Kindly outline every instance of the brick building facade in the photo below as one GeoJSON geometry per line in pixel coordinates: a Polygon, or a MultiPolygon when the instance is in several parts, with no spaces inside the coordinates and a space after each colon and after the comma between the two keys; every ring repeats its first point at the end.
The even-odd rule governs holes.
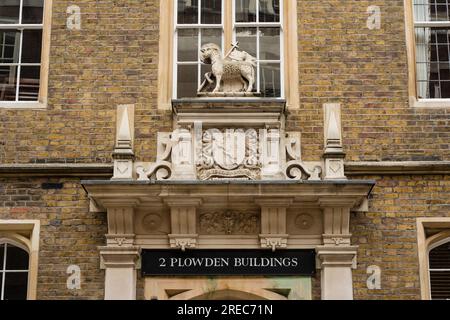
{"type": "MultiPolygon", "coordinates": [[[[330,206],[348,208],[350,241],[343,245],[335,243],[336,250],[353,248],[356,253],[339,260],[346,272],[350,270],[350,294],[337,295],[323,283],[328,256],[319,247],[334,244],[294,241],[287,235],[287,248],[317,248],[318,272],[309,280],[310,292],[301,298],[408,299],[430,299],[428,252],[435,243],[450,239],[450,108],[443,96],[435,101],[421,101],[415,90],[413,37],[414,22],[410,20],[413,1],[393,0],[386,1],[286,0],[279,14],[289,6],[282,27],[284,82],[280,90],[290,90],[281,97],[225,98],[219,100],[176,97],[163,98],[177,80],[172,56],[177,47],[174,42],[175,12],[170,0],[123,1],[46,0],[43,10],[41,81],[39,102],[1,101],[0,109],[0,238],[19,242],[17,235],[27,238],[37,249],[29,247],[30,259],[27,296],[31,299],[88,299],[133,298],[133,289],[137,299],[152,298],[146,287],[152,278],[144,278],[138,270],[136,283],[129,296],[115,296],[114,290],[105,289],[105,281],[114,286],[114,278],[106,275],[114,257],[108,250],[126,247],[132,251],[159,247],[146,238],[132,237],[125,230],[121,241],[111,229],[116,197],[120,193],[134,199],[139,194],[163,192],[166,185],[151,176],[148,184],[139,183],[136,170],[141,162],[148,171],[152,163],[158,163],[158,133],[173,132],[193,112],[201,114],[203,109],[231,110],[252,110],[240,126],[246,128],[261,113],[277,113],[283,132],[301,132],[301,160],[310,172],[313,164],[321,163],[322,176],[319,182],[309,183],[304,179],[286,187],[286,194],[292,193],[293,205],[283,212],[305,211],[306,195],[318,194],[317,203],[325,203],[332,194],[352,198],[350,204],[330,206]],[[334,111],[341,136],[337,137],[342,152],[337,156],[331,153],[331,159],[338,161],[345,155],[345,178],[326,179],[327,126],[326,113],[334,111]],[[81,288],[68,288],[69,266],[79,266],[81,288]],[[117,163],[124,160],[131,161],[131,179],[112,179],[121,170],[117,163]],[[121,130],[128,131],[130,156],[118,149],[121,130]],[[331,104],[340,107],[335,111],[322,106],[331,104]],[[379,18],[381,26],[369,26],[379,18]],[[366,283],[372,275],[375,286],[366,283]],[[48,72],[47,86],[42,75],[48,72]]],[[[168,219],[181,204],[171,205],[172,199],[164,199],[153,209],[148,203],[158,200],[140,197],[140,205],[128,205],[134,208],[131,234],[138,234],[145,210],[162,212],[168,219]]],[[[250,185],[240,182],[232,193],[279,203],[270,191],[253,194],[250,185]]],[[[177,247],[173,229],[156,242],[163,248],[177,247]]],[[[321,205],[308,207],[309,213],[322,224],[326,209],[321,205]]],[[[207,203],[210,195],[200,195],[202,181],[187,179],[203,203],[207,203]]],[[[206,245],[200,232],[194,249],[227,247],[215,243],[206,245]]],[[[186,193],[174,179],[169,185],[174,195],[186,193]]],[[[220,183],[213,185],[225,200],[231,191],[222,191],[220,183]]],[[[257,235],[254,242],[246,242],[249,249],[261,248],[257,235]]],[[[237,8],[226,0],[222,18],[226,20],[226,8],[237,8]]],[[[270,127],[265,117],[257,127],[270,127]]],[[[277,185],[279,178],[260,182],[277,185]]],[[[237,247],[241,248],[238,237],[233,235],[237,247]]],[[[137,262],[131,270],[140,269],[137,262]]],[[[133,278],[133,271],[125,276],[133,278]]]]}

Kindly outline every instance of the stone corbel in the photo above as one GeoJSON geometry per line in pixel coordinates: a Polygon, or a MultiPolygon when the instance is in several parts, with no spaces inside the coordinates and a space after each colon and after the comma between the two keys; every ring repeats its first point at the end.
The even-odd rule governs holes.
{"type": "Polygon", "coordinates": [[[259,236],[262,249],[263,248],[270,248],[274,251],[278,248],[287,248],[288,236],[286,232],[286,222],[287,208],[292,204],[293,200],[291,199],[257,199],[256,202],[261,208],[261,233],[259,236]]]}
{"type": "Polygon", "coordinates": [[[271,251],[276,251],[277,248],[286,248],[287,246],[288,236],[287,234],[275,235],[271,235],[273,234],[267,235],[261,234],[260,236],[259,234],[261,246],[263,248],[270,248],[273,250],[271,251]]]}
{"type": "Polygon", "coordinates": [[[171,234],[169,235],[170,247],[173,248],[179,248],[183,251],[184,251],[188,248],[195,248],[197,243],[198,234],[185,234],[187,235],[179,234],[171,234]]]}
{"type": "Polygon", "coordinates": [[[170,208],[171,212],[171,234],[168,235],[169,239],[169,243],[172,248],[179,248],[184,251],[188,248],[193,248],[196,246],[198,235],[196,231],[197,227],[196,208],[202,203],[201,199],[191,198],[184,199],[166,199],[165,202],[170,208]]]}
{"type": "Polygon", "coordinates": [[[344,171],[344,162],[345,154],[343,150],[341,118],[341,109],[340,104],[334,103],[330,103],[323,106],[324,112],[324,142],[325,148],[323,156],[324,162],[324,180],[342,179],[346,179],[344,171]]]}
{"type": "Polygon", "coordinates": [[[119,105],[117,108],[117,119],[116,140],[115,149],[113,154],[114,166],[114,172],[112,180],[131,180],[134,178],[133,169],[134,155],[133,151],[134,131],[134,105],[119,105]]]}
{"type": "Polygon", "coordinates": [[[107,203],[108,207],[107,211],[108,229],[108,234],[106,235],[107,245],[113,247],[132,247],[134,244],[135,233],[134,230],[134,209],[135,201],[129,201],[128,205],[122,203],[121,206],[115,206],[111,207],[111,203],[107,203]]]}

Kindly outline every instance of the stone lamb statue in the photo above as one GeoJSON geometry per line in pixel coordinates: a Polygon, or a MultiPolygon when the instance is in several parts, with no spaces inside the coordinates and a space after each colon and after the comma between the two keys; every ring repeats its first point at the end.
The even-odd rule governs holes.
{"type": "Polygon", "coordinates": [[[222,56],[221,50],[219,46],[213,43],[209,43],[202,46],[200,52],[201,62],[212,65],[212,71],[205,74],[206,79],[199,88],[198,92],[207,92],[211,90],[211,86],[215,83],[212,93],[228,93],[245,92],[249,93],[252,92],[255,82],[255,75],[256,59],[245,51],[236,51],[237,45],[234,45],[230,53],[224,58],[222,56]]]}

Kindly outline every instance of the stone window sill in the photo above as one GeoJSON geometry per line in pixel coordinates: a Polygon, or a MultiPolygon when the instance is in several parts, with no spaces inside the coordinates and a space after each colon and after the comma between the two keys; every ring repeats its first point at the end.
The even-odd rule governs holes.
{"type": "Polygon", "coordinates": [[[47,105],[46,103],[36,102],[11,102],[3,101],[1,102],[0,103],[0,109],[23,109],[30,110],[28,109],[36,110],[40,110],[47,109],[47,105]]]}
{"type": "Polygon", "coordinates": [[[417,99],[413,97],[410,100],[410,102],[411,106],[415,108],[450,108],[450,99],[417,99]]]}

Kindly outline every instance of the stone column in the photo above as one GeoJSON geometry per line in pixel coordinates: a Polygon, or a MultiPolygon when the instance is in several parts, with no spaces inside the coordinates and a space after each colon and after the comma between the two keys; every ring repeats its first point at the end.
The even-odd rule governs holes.
{"type": "Polygon", "coordinates": [[[99,248],[103,268],[105,269],[105,300],[136,300],[136,291],[137,265],[140,255],[139,247],[134,246],[116,247],[111,247],[108,246],[99,248]]]}
{"type": "Polygon", "coordinates": [[[115,199],[105,200],[104,204],[107,208],[108,228],[108,233],[106,236],[107,242],[107,246],[99,247],[101,262],[101,268],[105,270],[105,300],[136,300],[136,289],[137,269],[139,269],[140,248],[134,245],[134,240],[135,236],[134,229],[134,208],[137,204],[137,200],[129,199],[125,200],[115,199]]]}
{"type": "Polygon", "coordinates": [[[317,249],[317,256],[321,270],[321,294],[322,300],[353,300],[353,292],[352,269],[356,264],[357,246],[319,246],[317,249]]]}
{"type": "Polygon", "coordinates": [[[350,242],[351,235],[349,231],[351,200],[350,202],[344,197],[334,199],[333,198],[321,200],[321,206],[323,207],[324,223],[323,245],[316,248],[317,254],[318,266],[321,270],[321,294],[323,300],[353,300],[353,292],[352,269],[356,268],[357,246],[352,246],[350,242]]]}

